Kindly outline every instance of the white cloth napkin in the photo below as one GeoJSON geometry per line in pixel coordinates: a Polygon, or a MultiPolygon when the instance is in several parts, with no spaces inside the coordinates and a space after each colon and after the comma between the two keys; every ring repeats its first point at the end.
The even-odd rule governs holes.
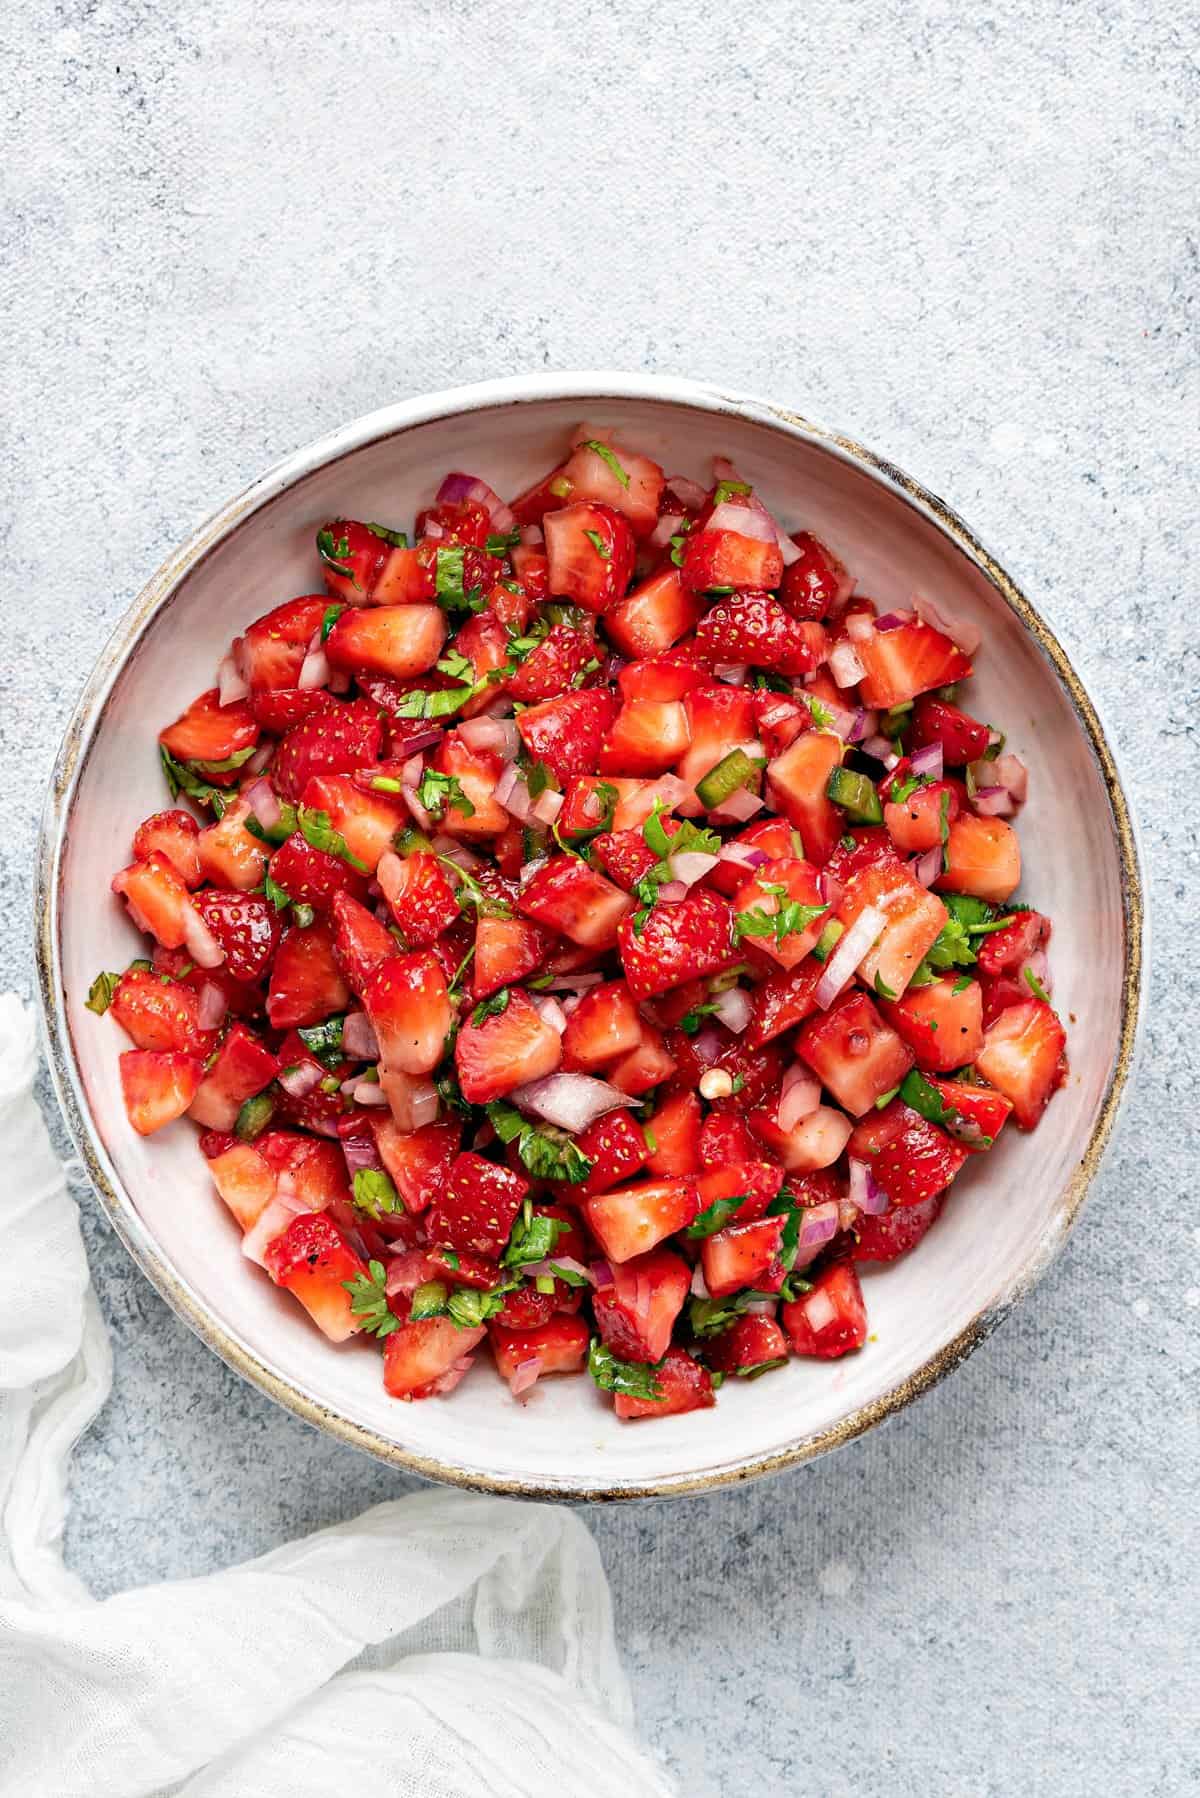
{"type": "Polygon", "coordinates": [[[158,1793],[194,1798],[328,1798],[339,1791],[388,1798],[657,1798],[676,1789],[630,1740],[631,1696],[616,1654],[609,1593],[594,1541],[566,1509],[436,1490],[390,1503],[217,1575],[135,1589],[98,1603],[63,1565],[60,1549],[70,1451],[110,1391],[110,1351],[84,1256],[79,1219],[31,1092],[37,1060],[34,1021],[16,997],[0,996],[0,1600],[0,1795],[27,1798],[135,1798],[158,1793]]]}

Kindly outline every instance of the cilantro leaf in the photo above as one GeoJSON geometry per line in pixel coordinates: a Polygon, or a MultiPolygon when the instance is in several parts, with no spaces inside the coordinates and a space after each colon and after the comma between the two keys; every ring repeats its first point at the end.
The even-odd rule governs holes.
{"type": "Polygon", "coordinates": [[[270,829],[264,828],[252,812],[242,821],[242,828],[263,842],[278,847],[296,830],[298,821],[296,807],[290,802],[284,799],[279,799],[280,816],[278,820],[270,829]]]}
{"type": "Polygon", "coordinates": [[[380,1339],[386,1337],[399,1327],[399,1320],[391,1311],[387,1302],[385,1266],[377,1260],[371,1259],[366,1274],[357,1274],[350,1280],[341,1283],[350,1295],[352,1314],[361,1321],[364,1330],[380,1339]]]}
{"type": "Polygon", "coordinates": [[[218,819],[222,818],[228,802],[228,792],[201,779],[189,763],[180,761],[173,757],[165,747],[160,746],[160,757],[169,792],[172,798],[177,798],[181,791],[200,805],[211,807],[218,819]]]}
{"type": "Polygon", "coordinates": [[[451,1294],[446,1306],[447,1315],[458,1328],[478,1328],[503,1309],[506,1293],[514,1289],[515,1282],[488,1290],[460,1287],[451,1294]]]}
{"type": "Polygon", "coordinates": [[[679,1021],[678,1028],[690,1036],[698,1034],[702,1026],[705,1017],[714,1013],[717,1009],[715,1001],[706,1001],[690,1009],[679,1021]]]}
{"type": "Polygon", "coordinates": [[[606,562],[611,561],[611,551],[599,532],[593,529],[585,529],[584,534],[592,544],[600,558],[606,562]]]}
{"type": "Polygon", "coordinates": [[[736,913],[734,919],[735,934],[739,940],[744,937],[774,938],[777,945],[782,946],[787,936],[801,933],[829,910],[828,904],[806,905],[794,900],[787,900],[773,914],[756,907],[736,913]]]}
{"type": "Polygon", "coordinates": [[[370,533],[393,547],[405,549],[409,546],[406,532],[393,530],[375,523],[368,523],[364,526],[370,533]]]}
{"type": "Polygon", "coordinates": [[[520,526],[515,526],[507,533],[492,533],[488,535],[485,544],[486,552],[491,556],[502,557],[520,542],[520,526]]]}
{"type": "Polygon", "coordinates": [[[609,446],[597,440],[587,440],[584,446],[600,457],[609,467],[624,489],[628,490],[630,485],[630,476],[609,446]]]}
{"type": "Polygon", "coordinates": [[[457,877],[456,893],[461,911],[475,910],[480,916],[497,917],[512,917],[512,906],[501,896],[488,893],[470,871],[462,867],[450,857],[438,853],[437,860],[457,877]]]}
{"type": "Polygon", "coordinates": [[[689,1238],[698,1239],[706,1238],[724,1227],[750,1196],[746,1191],[724,1198],[719,1198],[699,1213],[687,1227],[686,1234],[689,1238]]]}
{"type": "Polygon", "coordinates": [[[122,976],[118,973],[104,971],[99,974],[90,985],[85,1003],[87,1008],[98,1016],[106,1013],[110,1005],[116,988],[122,976]]]}
{"type": "Polygon", "coordinates": [[[263,890],[264,895],[271,903],[277,912],[283,911],[291,902],[291,895],[272,878],[269,871],[264,873],[263,890]]]}
{"type": "Polygon", "coordinates": [[[474,695],[474,685],[464,685],[450,688],[431,690],[415,689],[402,697],[395,707],[395,716],[404,719],[432,719],[450,715],[462,707],[474,695]]]}
{"type": "Polygon", "coordinates": [[[754,1296],[749,1290],[723,1298],[709,1298],[691,1297],[688,1302],[688,1324],[693,1336],[702,1337],[720,1334],[732,1326],[745,1311],[754,1296]]]}
{"type": "Polygon", "coordinates": [[[884,981],[881,973],[877,972],[873,983],[876,994],[885,1000],[894,1001],[898,996],[897,992],[889,987],[884,981]]]}
{"type": "Polygon", "coordinates": [[[310,846],[334,855],[345,861],[359,872],[366,874],[370,872],[366,864],[349,850],[344,835],[334,829],[328,812],[307,807],[301,804],[297,812],[297,821],[302,834],[310,846]]]}
{"type": "Polygon", "coordinates": [[[489,1018],[501,1015],[507,1009],[510,998],[510,989],[504,987],[476,1005],[471,1015],[471,1025],[477,1028],[489,1018]]]}
{"type": "Polygon", "coordinates": [[[487,1106],[487,1115],[501,1141],[507,1144],[516,1140],[519,1157],[524,1167],[538,1180],[578,1184],[587,1179],[594,1164],[566,1131],[547,1124],[536,1124],[524,1118],[514,1107],[498,1101],[487,1106]]]}
{"type": "Polygon", "coordinates": [[[348,560],[350,553],[348,536],[343,535],[335,539],[333,532],[326,527],[317,533],[316,545],[321,561],[333,573],[341,577],[350,579],[356,588],[360,586],[353,567],[348,560]]]}
{"type": "Polygon", "coordinates": [[[343,604],[334,602],[327,607],[323,615],[321,629],[321,643],[326,642],[336,622],[346,608],[343,604]]]}
{"type": "Polygon", "coordinates": [[[654,1379],[654,1374],[663,1363],[645,1364],[618,1360],[597,1336],[591,1340],[588,1358],[588,1370],[596,1384],[603,1390],[648,1400],[661,1401],[665,1395],[654,1379]]]}
{"type": "Polygon", "coordinates": [[[509,1244],[502,1257],[502,1266],[519,1267],[544,1261],[552,1253],[561,1235],[571,1228],[566,1220],[533,1214],[530,1202],[527,1198],[514,1221],[509,1244]]]}
{"type": "Polygon", "coordinates": [[[441,773],[427,766],[423,771],[417,790],[418,801],[435,819],[443,817],[448,804],[468,818],[474,815],[476,808],[464,792],[457,777],[441,773]]]}

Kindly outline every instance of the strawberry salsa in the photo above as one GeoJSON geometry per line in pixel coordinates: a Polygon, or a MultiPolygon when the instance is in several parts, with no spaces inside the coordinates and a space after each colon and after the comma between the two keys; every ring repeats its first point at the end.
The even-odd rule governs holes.
{"type": "Polygon", "coordinates": [[[286,600],[246,624],[209,686],[158,739],[171,805],[142,822],[113,887],[148,940],[146,957],[96,979],[88,999],[131,1039],[119,1069],[130,1124],[146,1135],[187,1114],[245,1252],[335,1342],[366,1334],[382,1349],[385,1389],[401,1400],[451,1392],[485,1342],[514,1396],[549,1374],[588,1374],[626,1419],[711,1407],[722,1381],[862,1349],[868,1329],[859,1266],[908,1254],[937,1220],[953,1179],[1009,1125],[1032,1130],[1065,1073],[1065,1032],[1051,1004],[1047,916],[1013,900],[1022,866],[1014,824],[1028,776],[997,731],[961,705],[979,635],[922,598],[882,616],[833,552],[804,529],[787,536],[737,469],[718,461],[709,487],[674,476],[608,430],[581,427],[560,464],[508,505],[481,479],[449,473],[412,532],[339,517],[316,534],[322,590],[286,600]]]}

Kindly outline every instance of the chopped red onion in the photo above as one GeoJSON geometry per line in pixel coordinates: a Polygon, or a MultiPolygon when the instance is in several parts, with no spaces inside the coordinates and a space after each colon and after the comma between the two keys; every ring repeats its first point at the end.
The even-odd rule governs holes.
{"type": "Polygon", "coordinates": [[[710,816],[714,822],[747,822],[765,807],[762,797],[743,787],[739,787],[727,796],[718,807],[712,809],[710,816]]]}
{"type": "Polygon", "coordinates": [[[427,518],[424,524],[423,533],[426,538],[433,541],[440,541],[445,537],[446,533],[440,522],[431,518],[427,518]]]}
{"type": "Polygon", "coordinates": [[[773,1299],[759,1299],[752,1301],[745,1306],[745,1314],[751,1316],[774,1316],[777,1301],[773,1299]]]}
{"type": "Polygon", "coordinates": [[[874,906],[867,906],[839,939],[830,955],[813,995],[818,1006],[826,1010],[848,983],[862,960],[874,945],[887,923],[885,912],[874,906]]]}
{"type": "Polygon", "coordinates": [[[259,744],[256,748],[253,755],[245,763],[242,771],[243,777],[251,779],[260,774],[267,768],[273,759],[276,745],[268,741],[259,744]]]}
{"type": "Polygon", "coordinates": [[[225,952],[194,906],[189,903],[184,908],[185,945],[190,956],[198,966],[208,969],[221,965],[225,959],[225,952]]]}
{"type": "Polygon", "coordinates": [[[779,524],[775,522],[776,535],[785,568],[790,566],[800,559],[803,552],[784,531],[779,524]]]}
{"type": "Polygon", "coordinates": [[[260,778],[245,789],[244,796],[255,819],[265,831],[272,831],[280,822],[281,810],[279,799],[269,781],[260,778]]]}
{"type": "Polygon", "coordinates": [[[629,1105],[628,1095],[602,1080],[576,1073],[557,1073],[517,1088],[510,1095],[511,1102],[524,1112],[533,1114],[552,1124],[577,1135],[598,1117],[612,1110],[629,1105]]]}
{"type": "Polygon", "coordinates": [[[888,770],[896,766],[900,758],[896,753],[892,742],[881,735],[872,735],[865,738],[860,745],[863,751],[874,759],[883,763],[888,770]]]}
{"type": "Polygon", "coordinates": [[[1035,949],[1022,965],[1021,976],[1023,981],[1027,970],[1049,995],[1053,994],[1053,982],[1046,953],[1042,948],[1035,949]]]}
{"type": "Polygon", "coordinates": [[[439,1108],[438,1091],[428,1079],[391,1071],[380,1067],[380,1082],[395,1122],[402,1131],[412,1132],[436,1120],[439,1108]]]}
{"type": "Polygon", "coordinates": [[[353,1060],[374,1061],[379,1057],[379,1045],[375,1032],[367,1015],[361,1011],[350,1011],[344,1018],[342,1033],[342,1047],[346,1057],[353,1060]]]}
{"type": "Polygon", "coordinates": [[[860,744],[870,735],[875,733],[878,715],[875,711],[859,708],[854,712],[853,721],[844,739],[849,743],[860,744]]]}
{"type": "Polygon", "coordinates": [[[482,865],[481,858],[463,843],[455,839],[439,833],[432,838],[432,848],[444,860],[452,861],[461,869],[471,872],[482,865]]]}
{"type": "Polygon", "coordinates": [[[874,1179],[868,1164],[852,1156],[849,1160],[850,1179],[849,1184],[849,1199],[858,1210],[866,1215],[880,1215],[887,1211],[889,1203],[887,1195],[874,1179]]]}
{"type": "Polygon", "coordinates": [[[687,898],[689,889],[685,882],[675,880],[662,883],[658,888],[657,897],[659,902],[668,906],[678,904],[687,898]]]}
{"type": "Polygon", "coordinates": [[[777,1111],[777,1121],[781,1130],[790,1131],[819,1108],[821,1100],[821,1083],[807,1066],[794,1061],[785,1072],[781,1086],[781,1095],[777,1111]]]}
{"type": "Polygon", "coordinates": [[[693,1272],[690,1289],[691,1295],[704,1299],[710,1296],[704,1275],[702,1264],[698,1261],[693,1272]]]}
{"type": "Polygon", "coordinates": [[[724,845],[717,859],[721,862],[727,862],[751,871],[761,866],[771,858],[768,852],[762,849],[736,841],[732,841],[724,845]]]}
{"type": "Polygon", "coordinates": [[[827,1242],[837,1233],[840,1221],[838,1201],[830,1200],[806,1209],[801,1216],[798,1240],[798,1247],[802,1249],[827,1242]]]}
{"type": "Polygon", "coordinates": [[[713,1028],[705,1028],[698,1033],[693,1040],[692,1047],[695,1058],[708,1068],[718,1061],[725,1050],[725,1044],[713,1028]]]}
{"type": "Polygon", "coordinates": [[[845,618],[844,627],[847,635],[853,642],[867,642],[874,633],[875,625],[873,617],[869,613],[859,612],[849,612],[845,618]]]}
{"type": "Polygon", "coordinates": [[[912,773],[934,781],[939,781],[943,778],[944,768],[943,744],[939,741],[915,750],[910,759],[910,769],[912,773]]]}
{"type": "Polygon", "coordinates": [[[548,1024],[561,1036],[567,1027],[567,1016],[559,1002],[548,994],[535,994],[533,998],[533,1003],[543,1022],[548,1024]]]}
{"type": "Polygon", "coordinates": [[[516,724],[510,720],[486,716],[480,716],[465,720],[457,726],[458,735],[473,750],[493,753],[510,763],[516,759],[520,746],[520,738],[516,724]]]}
{"type": "Polygon", "coordinates": [[[977,814],[984,816],[1008,816],[1014,813],[1016,809],[1014,798],[1006,786],[993,786],[977,790],[972,803],[977,814]]]}
{"type": "Polygon", "coordinates": [[[297,678],[297,686],[300,690],[309,691],[318,689],[326,686],[333,671],[323,647],[310,650],[306,655],[297,678]]]}
{"type": "Polygon", "coordinates": [[[716,996],[713,1005],[713,1013],[729,1030],[740,1035],[751,1022],[753,1011],[750,995],[740,987],[734,986],[716,996]]]}
{"type": "Polygon", "coordinates": [[[551,992],[581,992],[595,985],[603,983],[605,976],[601,970],[584,972],[570,973],[555,977],[548,982],[545,990],[551,992]]]}
{"type": "Polygon", "coordinates": [[[942,613],[930,600],[914,594],[913,607],[923,623],[949,638],[962,653],[968,657],[974,654],[979,647],[982,637],[981,629],[973,623],[949,613],[942,613]]]}
{"type": "Polygon", "coordinates": [[[265,1254],[270,1245],[286,1231],[294,1217],[311,1209],[303,1201],[290,1194],[282,1193],[278,1191],[244,1235],[240,1251],[245,1257],[261,1267],[265,1267],[265,1254]]]}
{"type": "Polygon", "coordinates": [[[686,887],[690,887],[703,878],[718,864],[719,856],[701,852],[683,852],[667,858],[667,865],[673,880],[680,882],[686,887]]]}
{"type": "Polygon", "coordinates": [[[212,983],[206,981],[199,989],[199,1001],[197,1015],[197,1022],[200,1029],[208,1031],[217,1029],[225,1017],[227,1006],[224,994],[219,987],[212,983]]]}
{"type": "Polygon", "coordinates": [[[530,816],[549,827],[555,823],[562,810],[564,802],[563,795],[555,790],[547,788],[530,806],[530,816]]]}
{"type": "Polygon", "coordinates": [[[713,670],[715,677],[723,683],[738,686],[744,686],[749,676],[749,665],[743,664],[715,664],[713,670]]]}
{"type": "Polygon", "coordinates": [[[359,1170],[382,1170],[383,1165],[373,1130],[367,1129],[361,1135],[341,1137],[341,1145],[351,1183],[359,1170]]]}
{"type": "Polygon", "coordinates": [[[398,1293],[409,1297],[419,1287],[437,1277],[439,1270],[427,1257],[423,1251],[418,1249],[403,1249],[391,1257],[387,1264],[385,1288],[388,1297],[398,1293]]]}
{"type": "Polygon", "coordinates": [[[931,888],[942,871],[942,848],[940,844],[916,856],[912,857],[908,864],[915,878],[926,888],[931,888]]]}
{"type": "Polygon", "coordinates": [[[544,534],[540,526],[536,524],[528,524],[520,527],[520,542],[523,546],[534,547],[541,547],[544,542],[544,534]]]}
{"type": "Polygon", "coordinates": [[[725,502],[715,508],[704,527],[705,531],[736,533],[750,539],[772,543],[776,541],[776,530],[774,522],[763,508],[725,502]]]}
{"type": "Polygon", "coordinates": [[[524,1358],[516,1364],[512,1372],[507,1376],[511,1395],[516,1398],[536,1384],[542,1370],[541,1356],[533,1355],[524,1358]]]}
{"type": "Polygon", "coordinates": [[[677,533],[684,521],[684,514],[666,512],[661,514],[652,532],[646,541],[649,548],[665,548],[673,535],[677,533]]]}
{"type": "Polygon", "coordinates": [[[665,483],[667,490],[673,494],[688,511],[699,512],[704,507],[707,497],[706,491],[698,482],[682,476],[669,476],[665,483]]]}
{"type": "Polygon", "coordinates": [[[614,1278],[611,1266],[607,1260],[598,1259],[589,1263],[589,1273],[593,1283],[597,1289],[604,1289],[614,1284],[614,1278]]]}
{"type": "Polygon", "coordinates": [[[527,822],[531,814],[532,803],[526,782],[519,768],[513,763],[508,766],[500,777],[495,788],[494,796],[499,804],[521,823],[527,822]]]}
{"type": "Polygon", "coordinates": [[[277,1076],[278,1084],[293,1098],[300,1099],[306,1096],[316,1088],[324,1076],[324,1070],[316,1061],[306,1061],[283,1069],[277,1076]]]}
{"type": "Polygon", "coordinates": [[[522,891],[547,864],[549,858],[544,855],[522,865],[518,878],[519,885],[522,891]]]}
{"type": "Polygon", "coordinates": [[[231,652],[223,658],[218,670],[218,705],[223,708],[247,697],[251,690],[249,684],[241,675],[234,654],[231,652]]]}
{"type": "Polygon", "coordinates": [[[497,532],[508,533],[515,521],[512,511],[483,479],[452,471],[443,480],[437,494],[437,504],[454,504],[466,501],[475,501],[487,507],[491,521],[497,532]]]}
{"type": "Polygon", "coordinates": [[[616,811],[622,818],[621,828],[633,828],[643,824],[657,806],[660,811],[672,810],[682,801],[695,799],[694,789],[676,775],[668,774],[648,782],[637,793],[619,801],[616,811]]]}
{"type": "Polygon", "coordinates": [[[369,1081],[361,1077],[356,1082],[347,1083],[350,1089],[350,1095],[357,1104],[370,1108],[379,1108],[388,1106],[388,1099],[378,1081],[369,1081]]]}
{"type": "Polygon", "coordinates": [[[992,765],[995,784],[1006,788],[1018,804],[1023,803],[1027,797],[1028,785],[1028,773],[1025,765],[1017,755],[1009,753],[998,756],[992,765]]]}
{"type": "Polygon", "coordinates": [[[880,632],[890,632],[900,628],[912,622],[913,613],[903,611],[891,611],[883,616],[876,619],[874,628],[880,632]]]}
{"type": "Polygon", "coordinates": [[[564,1255],[556,1255],[537,1263],[524,1265],[521,1271],[528,1278],[535,1280],[539,1277],[555,1277],[556,1269],[563,1269],[570,1273],[574,1273],[590,1283],[594,1283],[591,1269],[574,1258],[564,1255]]]}
{"type": "Polygon", "coordinates": [[[829,655],[829,668],[834,681],[839,688],[846,689],[856,684],[865,678],[866,670],[852,642],[847,639],[836,644],[829,655]]]}

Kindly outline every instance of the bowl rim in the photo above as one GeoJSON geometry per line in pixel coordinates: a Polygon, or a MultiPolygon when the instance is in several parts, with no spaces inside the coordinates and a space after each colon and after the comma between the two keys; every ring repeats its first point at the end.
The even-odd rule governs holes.
{"type": "Polygon", "coordinates": [[[56,757],[44,808],[35,879],[34,914],[38,987],[51,1076],[68,1128],[109,1221],[133,1258],[171,1308],[228,1366],[303,1420],[388,1463],[430,1479],[483,1492],[559,1501],[608,1501],[689,1495],[777,1473],[839,1447],[905,1407],[961,1364],[1027,1294],[1066,1242],[1107,1149],[1134,1065],[1143,1000],[1145,909],[1136,830],[1114,754],[1094,704],[1055,634],[1012,578],[944,500],[860,442],[762,398],[678,377],[601,370],[550,372],[500,378],[397,401],[326,433],[280,461],[210,516],[162,563],[114,629],[79,696],[56,757]],[[1013,1278],[955,1337],[888,1391],[826,1428],[800,1437],[782,1449],[677,1475],[606,1483],[568,1473],[550,1486],[532,1479],[492,1475],[417,1452],[344,1417],[262,1358],[217,1320],[161,1252],[108,1157],[89,1108],[69,1029],[61,973],[61,859],[75,793],[114,687],[146,629],[187,575],[256,511],[318,469],[373,443],[446,417],[546,400],[658,402],[744,417],[855,466],[934,525],[978,569],[1036,642],[1068,698],[1101,772],[1114,825],[1120,864],[1124,944],[1119,1032],[1113,1064],[1087,1146],[1064,1193],[1064,1202],[1013,1278]]]}

